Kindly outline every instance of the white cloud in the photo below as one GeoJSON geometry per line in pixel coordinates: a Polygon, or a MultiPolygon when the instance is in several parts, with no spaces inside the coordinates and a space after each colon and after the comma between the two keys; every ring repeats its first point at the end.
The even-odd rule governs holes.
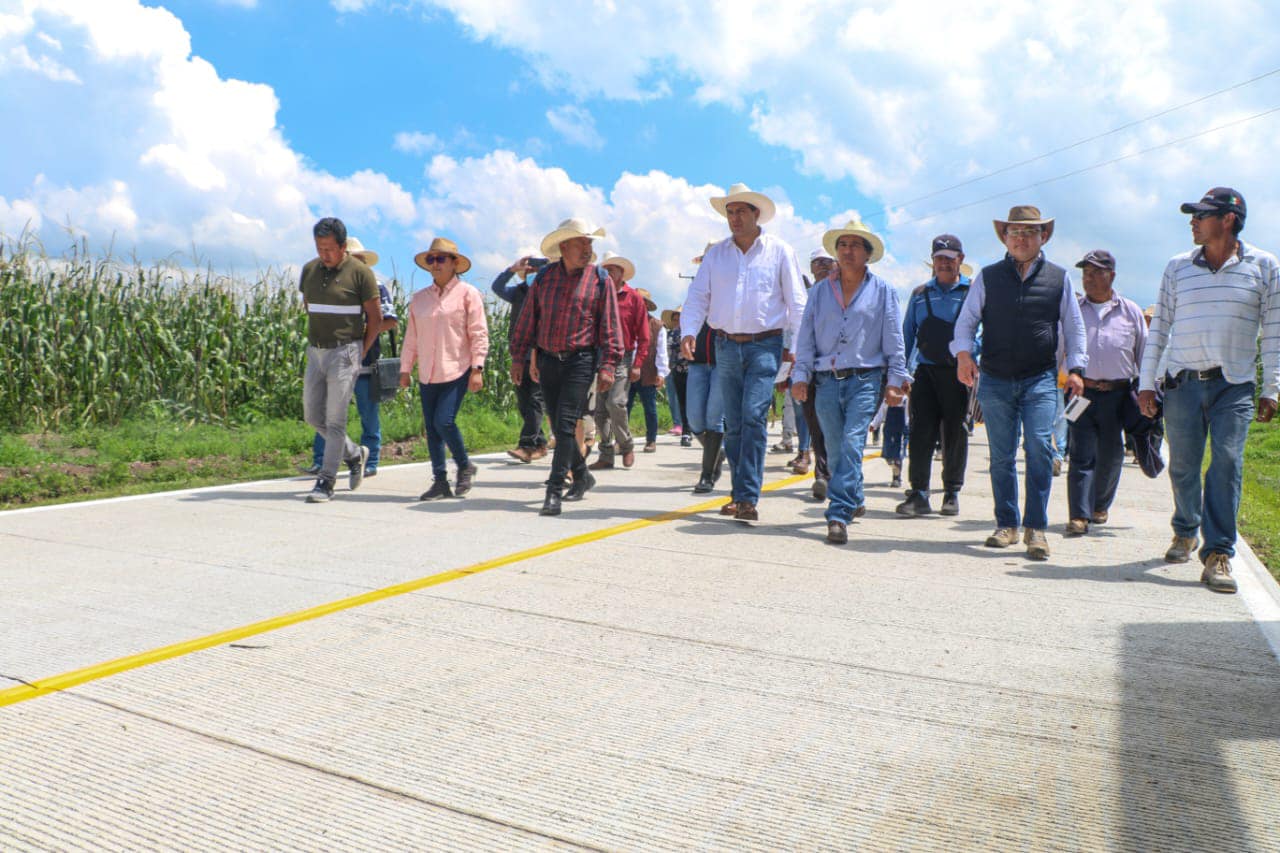
{"type": "MultiPolygon", "coordinates": [[[[70,69],[45,54],[41,55],[37,58],[32,56],[25,44],[20,44],[11,48],[6,56],[0,57],[0,72],[7,70],[17,70],[33,72],[50,80],[60,82],[81,83],[80,78],[70,69]]],[[[38,38],[45,34],[37,34],[38,38]]]]}
{"type": "Polygon", "coordinates": [[[419,154],[432,153],[440,150],[444,147],[442,141],[436,134],[417,131],[408,132],[402,131],[395,134],[393,141],[393,148],[398,151],[411,154],[419,154]]]}
{"type": "Polygon", "coordinates": [[[594,117],[587,109],[576,105],[566,104],[546,111],[546,118],[551,127],[567,141],[572,144],[591,149],[599,149],[603,147],[605,140],[596,129],[594,117]]]}

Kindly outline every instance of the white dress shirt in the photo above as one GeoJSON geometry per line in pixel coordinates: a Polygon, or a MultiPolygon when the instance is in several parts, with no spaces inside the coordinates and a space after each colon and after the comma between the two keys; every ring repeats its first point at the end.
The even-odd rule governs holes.
{"type": "Polygon", "coordinates": [[[733,334],[752,334],[778,329],[790,331],[792,341],[797,337],[806,301],[803,279],[794,250],[783,240],[763,232],[744,254],[731,237],[713,245],[705,254],[689,290],[681,312],[682,337],[696,336],[705,319],[713,329],[733,334]]]}

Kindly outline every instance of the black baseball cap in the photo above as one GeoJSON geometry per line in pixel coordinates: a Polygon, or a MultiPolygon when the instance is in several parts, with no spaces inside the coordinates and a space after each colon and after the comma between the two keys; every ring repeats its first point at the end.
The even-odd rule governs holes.
{"type": "Polygon", "coordinates": [[[940,254],[949,257],[955,258],[963,253],[962,243],[958,237],[950,234],[943,234],[933,238],[932,245],[931,256],[936,256],[940,254]]]}
{"type": "Polygon", "coordinates": [[[1114,256],[1107,250],[1096,249],[1088,251],[1083,257],[1075,266],[1078,268],[1083,268],[1087,266],[1093,266],[1097,268],[1114,272],[1116,269],[1116,262],[1114,256]]]}
{"type": "Polygon", "coordinates": [[[1207,212],[1234,213],[1243,221],[1246,216],[1246,205],[1243,196],[1234,189],[1226,187],[1215,187],[1207,191],[1199,202],[1188,202],[1182,204],[1180,209],[1183,214],[1192,214],[1200,212],[1207,212]]]}

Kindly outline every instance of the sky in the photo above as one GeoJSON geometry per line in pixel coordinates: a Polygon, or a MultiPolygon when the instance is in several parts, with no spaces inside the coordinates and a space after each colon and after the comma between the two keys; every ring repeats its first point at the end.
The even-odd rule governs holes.
{"type": "Polygon", "coordinates": [[[1254,117],[1280,106],[1280,19],[1259,1],[1210,4],[1155,0],[913,2],[564,0],[554,4],[505,0],[0,0],[0,234],[32,233],[55,255],[79,239],[120,256],[203,264],[237,275],[298,266],[314,255],[309,227],[321,216],[336,215],[381,259],[375,271],[415,289],[430,282],[411,260],[435,235],[454,239],[475,264],[468,278],[480,288],[568,217],[584,217],[609,232],[599,245],[634,260],[637,286],[649,288],[662,308],[679,304],[703,244],[728,235],[708,201],[739,181],[774,198],[780,213],[765,229],[791,242],[804,263],[826,230],[858,217],[885,239],[887,255],[874,269],[904,292],[927,279],[928,242],[936,233],[956,233],[977,267],[1003,256],[991,223],[1016,204],[1034,204],[1058,223],[1046,256],[1069,267],[1091,248],[1108,248],[1118,257],[1117,289],[1145,305],[1152,302],[1168,257],[1191,248],[1188,223],[1177,207],[1215,185],[1235,186],[1249,203],[1244,239],[1271,251],[1280,248],[1279,112],[1254,117]]]}

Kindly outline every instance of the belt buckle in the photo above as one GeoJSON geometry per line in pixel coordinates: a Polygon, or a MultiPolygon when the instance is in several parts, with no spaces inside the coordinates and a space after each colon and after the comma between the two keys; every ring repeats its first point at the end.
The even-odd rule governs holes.
{"type": "Polygon", "coordinates": [[[1211,368],[1209,369],[1196,371],[1197,378],[1201,381],[1208,381],[1216,377],[1220,370],[1219,368],[1211,368]]]}

